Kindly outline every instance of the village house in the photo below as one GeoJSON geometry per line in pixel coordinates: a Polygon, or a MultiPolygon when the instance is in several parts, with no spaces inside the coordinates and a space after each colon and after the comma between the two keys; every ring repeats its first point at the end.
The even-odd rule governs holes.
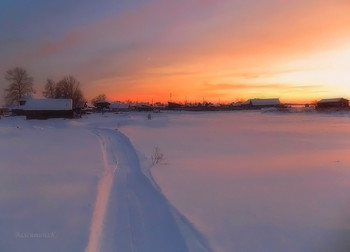
{"type": "Polygon", "coordinates": [[[157,102],[153,104],[153,109],[157,111],[165,110],[167,106],[165,104],[158,102],[157,102]]]}
{"type": "Polygon", "coordinates": [[[130,110],[128,104],[117,101],[116,102],[112,102],[109,106],[110,110],[114,112],[126,112],[130,110]]]}
{"type": "Polygon", "coordinates": [[[184,108],[185,107],[181,104],[173,102],[168,102],[168,104],[167,109],[170,110],[180,110],[184,108]]]}
{"type": "Polygon", "coordinates": [[[135,109],[138,111],[152,111],[153,109],[152,105],[151,105],[147,102],[139,102],[141,103],[137,103],[135,106],[135,109]]]}
{"type": "Polygon", "coordinates": [[[323,99],[318,102],[316,106],[316,109],[341,109],[348,108],[349,106],[349,100],[342,98],[335,98],[331,99],[323,99]]]}
{"type": "Polygon", "coordinates": [[[22,100],[21,99],[19,106],[15,110],[17,115],[25,115],[27,120],[34,119],[38,119],[61,118],[73,118],[72,99],[43,99],[27,98],[22,100]]]}
{"type": "Polygon", "coordinates": [[[281,106],[280,100],[278,98],[266,99],[260,99],[256,98],[254,99],[250,99],[245,102],[241,104],[242,107],[248,109],[259,109],[264,108],[277,107],[281,106]]]}
{"type": "Polygon", "coordinates": [[[229,105],[229,109],[232,110],[240,110],[244,109],[243,103],[241,102],[234,102],[230,104],[229,105]]]}

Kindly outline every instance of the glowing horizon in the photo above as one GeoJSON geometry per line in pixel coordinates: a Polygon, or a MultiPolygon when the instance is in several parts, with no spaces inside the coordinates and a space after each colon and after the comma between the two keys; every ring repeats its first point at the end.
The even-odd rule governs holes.
{"type": "MultiPolygon", "coordinates": [[[[16,66],[22,66],[34,77],[36,90],[40,93],[47,77],[59,80],[64,75],[72,74],[81,82],[85,96],[88,100],[104,92],[110,100],[158,101],[165,102],[171,99],[178,102],[190,101],[231,102],[239,99],[279,97],[283,102],[306,102],[329,97],[341,97],[350,98],[350,25],[350,3],[344,0],[306,1],[266,0],[248,2],[240,0],[228,1],[196,0],[184,1],[141,0],[130,3],[114,3],[103,1],[97,5],[94,1],[51,1],[47,4],[36,1],[24,4],[6,0],[0,14],[0,32],[2,48],[0,52],[0,71],[2,76],[7,69],[16,66]],[[14,17],[17,12],[20,18],[14,17]]],[[[0,83],[2,90],[8,84],[2,77],[0,83]]]]}

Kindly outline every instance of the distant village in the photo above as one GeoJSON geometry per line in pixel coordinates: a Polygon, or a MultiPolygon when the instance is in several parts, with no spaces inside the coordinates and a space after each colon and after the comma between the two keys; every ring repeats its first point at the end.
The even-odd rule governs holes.
{"type": "Polygon", "coordinates": [[[342,98],[325,99],[309,104],[294,104],[282,103],[278,98],[264,99],[255,98],[247,100],[243,102],[234,102],[226,104],[214,104],[210,102],[194,103],[180,103],[169,101],[167,104],[156,102],[157,103],[108,101],[106,95],[102,94],[92,99],[90,105],[84,98],[80,86],[80,82],[76,80],[73,76],[66,76],[57,82],[48,78],[42,93],[45,98],[35,98],[31,96],[34,92],[33,83],[33,78],[28,74],[26,70],[20,67],[16,67],[8,70],[5,74],[5,79],[9,82],[9,86],[5,90],[5,100],[9,105],[0,108],[0,116],[24,116],[28,119],[69,118],[73,118],[80,117],[85,114],[98,113],[106,113],[110,112],[115,113],[134,111],[160,112],[165,110],[176,111],[233,111],[250,110],[273,111],[285,112],[334,111],[350,111],[349,100],[342,98]]]}
{"type": "Polygon", "coordinates": [[[260,110],[263,112],[303,112],[318,111],[322,112],[341,111],[350,111],[349,100],[343,98],[323,99],[314,104],[293,104],[281,103],[278,98],[264,99],[255,98],[242,102],[234,102],[227,104],[214,104],[209,102],[197,103],[183,103],[169,102],[166,104],[157,102],[153,104],[145,102],[138,102],[134,103],[130,102],[119,102],[121,101],[110,102],[105,99],[96,100],[91,104],[84,102],[77,104],[73,109],[73,104],[72,99],[58,99],[46,98],[40,99],[27,96],[19,101],[18,106],[6,107],[0,108],[0,116],[24,116],[28,119],[70,118],[75,118],[80,117],[85,114],[98,113],[117,113],[135,111],[159,112],[168,110],[171,111],[232,111],[255,110],[260,110]]]}

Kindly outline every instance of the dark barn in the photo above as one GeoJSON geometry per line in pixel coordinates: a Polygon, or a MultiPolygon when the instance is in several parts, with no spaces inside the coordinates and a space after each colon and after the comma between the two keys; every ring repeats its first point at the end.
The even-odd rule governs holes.
{"type": "Polygon", "coordinates": [[[349,100],[342,98],[336,98],[332,99],[324,99],[320,100],[317,104],[316,109],[341,109],[348,108],[349,106],[349,100]]]}
{"type": "Polygon", "coordinates": [[[40,120],[44,120],[52,118],[65,118],[70,119],[68,118],[73,118],[74,114],[73,115],[73,110],[29,110],[25,112],[26,118],[27,120],[36,119],[40,120]]]}

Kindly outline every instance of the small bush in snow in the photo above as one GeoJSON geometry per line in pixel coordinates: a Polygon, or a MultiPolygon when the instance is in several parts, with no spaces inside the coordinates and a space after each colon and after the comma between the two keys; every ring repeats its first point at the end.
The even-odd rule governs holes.
{"type": "Polygon", "coordinates": [[[163,160],[164,162],[164,154],[160,152],[159,148],[160,147],[156,146],[151,156],[152,167],[153,166],[160,164],[163,160]]]}
{"type": "Polygon", "coordinates": [[[150,120],[151,120],[152,116],[150,113],[147,115],[147,119],[150,120]]]}

